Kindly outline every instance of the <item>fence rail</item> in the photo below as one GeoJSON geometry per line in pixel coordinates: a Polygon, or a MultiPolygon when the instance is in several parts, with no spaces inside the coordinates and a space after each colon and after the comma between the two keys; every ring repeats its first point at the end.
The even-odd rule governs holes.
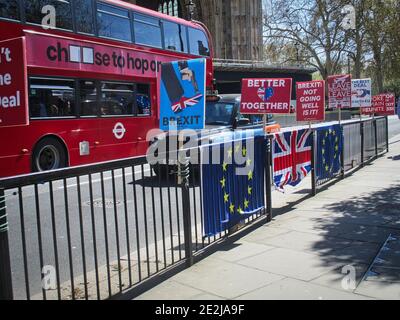
{"type": "MultiPolygon", "coordinates": [[[[0,180],[0,299],[35,299],[39,300],[68,299],[109,299],[128,290],[135,290],[166,271],[186,265],[191,266],[195,256],[208,251],[213,245],[227,238],[233,230],[223,231],[211,236],[204,236],[203,195],[202,184],[195,170],[189,170],[189,162],[180,163],[181,182],[170,176],[155,175],[153,171],[161,172],[160,163],[153,168],[147,164],[146,156],[111,162],[15,177],[0,180]]],[[[329,179],[316,182],[316,137],[314,132],[312,167],[312,191],[315,195],[320,187],[350,171],[360,167],[388,150],[388,118],[377,118],[342,124],[344,142],[341,173],[329,179]]],[[[272,178],[272,165],[271,143],[272,135],[266,138],[265,163],[265,210],[256,213],[244,221],[243,225],[248,225],[262,219],[271,220],[272,178]]]]}

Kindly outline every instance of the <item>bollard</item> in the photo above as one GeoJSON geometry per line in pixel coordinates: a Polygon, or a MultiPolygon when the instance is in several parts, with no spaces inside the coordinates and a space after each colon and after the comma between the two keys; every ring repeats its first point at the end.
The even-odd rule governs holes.
{"type": "Polygon", "coordinates": [[[184,233],[185,249],[185,254],[187,268],[193,266],[193,255],[192,234],[191,215],[190,204],[189,181],[190,172],[189,163],[189,159],[186,155],[186,151],[179,150],[179,159],[178,164],[179,168],[178,173],[180,177],[180,182],[182,193],[183,220],[184,233]]]}
{"type": "Polygon", "coordinates": [[[0,189],[0,300],[13,300],[12,276],[11,271],[10,254],[9,250],[8,229],[8,225],[6,209],[6,205],[4,189],[0,189]]]}
{"type": "Polygon", "coordinates": [[[378,120],[374,119],[374,128],[375,144],[375,158],[378,158],[379,153],[378,146],[378,136],[377,125],[377,121],[378,120]]]}

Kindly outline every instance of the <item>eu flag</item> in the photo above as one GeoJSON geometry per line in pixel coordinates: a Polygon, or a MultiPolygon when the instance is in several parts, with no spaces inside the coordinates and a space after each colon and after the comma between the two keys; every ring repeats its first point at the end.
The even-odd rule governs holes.
{"type": "Polygon", "coordinates": [[[330,179],[336,177],[340,173],[342,166],[341,159],[341,155],[343,151],[343,131],[341,125],[332,125],[334,126],[322,127],[317,129],[317,156],[316,167],[317,179],[318,181],[330,179]]]}
{"type": "Polygon", "coordinates": [[[214,147],[207,147],[208,154],[203,151],[202,176],[203,204],[204,226],[204,236],[210,236],[226,230],[252,215],[259,213],[265,208],[264,191],[264,172],[265,164],[266,140],[262,137],[255,137],[255,138],[243,141],[218,145],[218,149],[214,147]],[[219,164],[212,164],[213,156],[212,152],[218,152],[221,160],[219,164]],[[240,159],[241,164],[238,164],[238,159],[240,159]]]}

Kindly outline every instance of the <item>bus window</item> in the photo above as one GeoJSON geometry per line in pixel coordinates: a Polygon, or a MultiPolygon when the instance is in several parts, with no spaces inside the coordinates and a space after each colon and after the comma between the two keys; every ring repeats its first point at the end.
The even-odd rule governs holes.
{"type": "Polygon", "coordinates": [[[137,115],[140,116],[150,116],[151,114],[151,101],[150,90],[150,86],[146,84],[137,84],[137,92],[136,96],[137,108],[137,115]]]}
{"type": "Polygon", "coordinates": [[[210,54],[208,40],[204,32],[198,29],[189,28],[189,35],[190,53],[194,55],[209,56],[210,56],[210,54]]]}
{"type": "Polygon", "coordinates": [[[160,23],[158,19],[146,16],[139,14],[134,14],[134,19],[135,43],[155,47],[162,48],[162,41],[160,23]]]}
{"type": "Polygon", "coordinates": [[[98,35],[102,37],[110,38],[130,42],[132,41],[131,26],[129,15],[129,11],[100,3],[97,3],[97,19],[98,35]]]}
{"type": "Polygon", "coordinates": [[[61,1],[53,0],[33,0],[29,1],[25,1],[25,8],[26,20],[28,23],[32,23],[42,25],[42,20],[48,13],[42,14],[42,8],[47,5],[50,5],[54,7],[56,11],[56,28],[71,30],[73,29],[72,16],[71,2],[66,0],[61,1]]]}
{"type": "Polygon", "coordinates": [[[19,5],[18,1],[14,0],[0,0],[0,17],[7,18],[7,19],[20,20],[20,14],[19,5]]]}
{"type": "Polygon", "coordinates": [[[75,115],[75,82],[71,80],[48,79],[38,78],[30,78],[30,84],[29,97],[30,117],[35,118],[69,117],[75,115]]]}
{"type": "Polygon", "coordinates": [[[134,115],[134,84],[115,83],[101,82],[101,91],[100,112],[101,116],[117,116],[134,115]]]}
{"type": "Polygon", "coordinates": [[[93,22],[94,18],[93,13],[93,4],[92,0],[76,0],[75,3],[75,15],[77,32],[88,34],[94,34],[94,27],[93,22]]]}
{"type": "Polygon", "coordinates": [[[80,97],[80,115],[84,117],[91,116],[97,116],[98,113],[97,108],[97,89],[96,82],[92,81],[82,80],[79,81],[80,97]]]}
{"type": "Polygon", "coordinates": [[[164,21],[163,24],[164,37],[165,45],[165,49],[188,53],[187,52],[187,31],[186,27],[180,25],[175,23],[164,21]]]}

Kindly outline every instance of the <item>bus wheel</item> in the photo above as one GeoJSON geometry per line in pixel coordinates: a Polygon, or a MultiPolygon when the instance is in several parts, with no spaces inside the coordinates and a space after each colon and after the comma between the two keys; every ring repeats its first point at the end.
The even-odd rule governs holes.
{"type": "Polygon", "coordinates": [[[33,153],[33,172],[39,172],[58,169],[63,168],[67,166],[67,158],[63,144],[58,140],[54,138],[45,138],[38,143],[33,153]]]}

